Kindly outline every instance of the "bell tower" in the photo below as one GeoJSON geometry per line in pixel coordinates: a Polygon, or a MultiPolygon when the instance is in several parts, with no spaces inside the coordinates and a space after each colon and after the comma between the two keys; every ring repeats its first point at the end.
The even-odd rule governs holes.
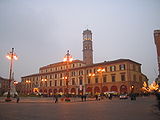
{"type": "Polygon", "coordinates": [[[154,37],[155,43],[157,50],[157,57],[159,70],[159,76],[160,74],[160,30],[154,30],[154,37]]]}
{"type": "Polygon", "coordinates": [[[87,30],[89,29],[83,31],[83,61],[84,61],[86,65],[90,65],[93,64],[93,54],[92,39],[92,34],[91,30],[87,30]]]}

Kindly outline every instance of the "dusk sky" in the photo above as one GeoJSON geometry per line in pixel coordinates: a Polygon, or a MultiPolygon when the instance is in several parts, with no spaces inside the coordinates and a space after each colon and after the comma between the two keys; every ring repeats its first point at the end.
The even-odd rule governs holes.
{"type": "Polygon", "coordinates": [[[130,59],[142,64],[142,71],[149,79],[150,83],[156,78],[158,74],[156,46],[155,46],[153,33],[155,29],[160,29],[160,0],[0,0],[0,77],[9,78],[9,67],[10,61],[4,56],[10,51],[13,46],[19,58],[17,61],[14,61],[14,78],[20,82],[22,76],[38,73],[40,67],[50,64],[62,61],[68,49],[69,49],[74,59],[78,59],[82,60],[82,31],[88,28],[93,32],[93,43],[94,63],[106,61],[110,61],[122,58],[125,59],[130,59]]]}

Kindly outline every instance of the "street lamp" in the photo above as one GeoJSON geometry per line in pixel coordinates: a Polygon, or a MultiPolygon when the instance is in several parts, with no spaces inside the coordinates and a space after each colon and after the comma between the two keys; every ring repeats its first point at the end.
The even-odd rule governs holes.
{"type": "MultiPolygon", "coordinates": [[[[42,82],[43,86],[42,87],[44,88],[44,82],[46,85],[47,79],[43,79],[41,80],[43,83],[42,82]]],[[[44,93],[44,89],[43,90],[43,95],[44,93]]],[[[47,88],[47,85],[46,86],[47,88]]]]}
{"type": "Polygon", "coordinates": [[[100,85],[101,89],[101,95],[102,93],[102,86],[103,82],[102,77],[102,73],[105,72],[105,68],[100,68],[96,71],[99,73],[100,73],[101,85],[100,83],[101,87],[100,85]]]}
{"type": "MultiPolygon", "coordinates": [[[[90,84],[91,83],[92,85],[91,80],[92,82],[92,77],[96,76],[95,75],[95,73],[89,73],[88,75],[90,79],[90,83],[88,80],[88,84],[90,84]]],[[[90,91],[91,96],[92,95],[92,91],[90,91]]]]}
{"type": "Polygon", "coordinates": [[[64,62],[66,63],[66,76],[65,77],[67,89],[67,98],[68,96],[68,90],[69,76],[69,62],[70,64],[73,60],[72,56],[70,54],[68,49],[67,52],[67,53],[64,58],[63,61],[64,62]]]}
{"type": "Polygon", "coordinates": [[[29,84],[32,82],[29,80],[24,81],[26,82],[27,88],[27,96],[29,93],[28,92],[29,88],[29,84]]]}
{"type": "Polygon", "coordinates": [[[10,94],[11,88],[12,74],[13,65],[13,61],[14,59],[17,60],[18,58],[16,54],[14,52],[14,48],[12,48],[12,51],[7,54],[6,57],[10,60],[10,64],[9,77],[8,91],[7,98],[4,100],[7,102],[11,101],[10,95],[11,96],[10,94]]]}

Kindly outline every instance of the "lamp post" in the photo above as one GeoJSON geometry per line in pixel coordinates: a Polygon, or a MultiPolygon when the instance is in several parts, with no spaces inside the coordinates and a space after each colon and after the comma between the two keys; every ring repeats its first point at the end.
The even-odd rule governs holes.
{"type": "MultiPolygon", "coordinates": [[[[89,75],[88,75],[90,78],[90,82],[92,81],[92,77],[96,76],[95,75],[95,73],[89,73],[89,75]]],[[[92,96],[92,92],[91,90],[91,94],[92,96]]],[[[91,83],[91,84],[92,84],[93,83],[91,83]]]]}
{"type": "Polygon", "coordinates": [[[73,60],[72,56],[70,55],[69,50],[67,50],[67,54],[65,56],[63,60],[66,64],[66,76],[65,77],[67,89],[67,98],[68,96],[68,90],[69,76],[69,62],[70,64],[73,60]]]}
{"type": "Polygon", "coordinates": [[[43,89],[42,87],[43,93],[44,94],[44,82],[46,85],[47,79],[43,79],[41,80],[43,85],[43,87],[42,85],[43,89]]]}
{"type": "Polygon", "coordinates": [[[100,68],[96,71],[100,74],[100,78],[101,82],[100,84],[101,90],[101,96],[102,94],[102,88],[103,82],[102,77],[102,73],[106,71],[105,70],[104,68],[100,68]]]}
{"type": "Polygon", "coordinates": [[[26,82],[27,88],[27,96],[29,93],[28,92],[29,88],[29,84],[32,82],[29,80],[24,81],[26,82]]]}
{"type": "Polygon", "coordinates": [[[11,96],[10,94],[11,88],[12,74],[13,65],[13,61],[14,59],[17,60],[18,58],[16,54],[14,52],[14,48],[11,49],[13,50],[6,55],[6,56],[10,61],[10,66],[9,73],[9,77],[8,90],[7,98],[4,100],[7,102],[11,101],[10,95],[11,96]]]}

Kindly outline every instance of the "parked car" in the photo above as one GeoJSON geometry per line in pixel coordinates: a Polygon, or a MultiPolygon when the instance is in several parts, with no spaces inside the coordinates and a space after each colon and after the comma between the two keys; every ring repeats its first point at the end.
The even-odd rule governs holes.
{"type": "Polygon", "coordinates": [[[128,95],[126,94],[122,94],[118,97],[121,99],[128,99],[128,95]]]}

